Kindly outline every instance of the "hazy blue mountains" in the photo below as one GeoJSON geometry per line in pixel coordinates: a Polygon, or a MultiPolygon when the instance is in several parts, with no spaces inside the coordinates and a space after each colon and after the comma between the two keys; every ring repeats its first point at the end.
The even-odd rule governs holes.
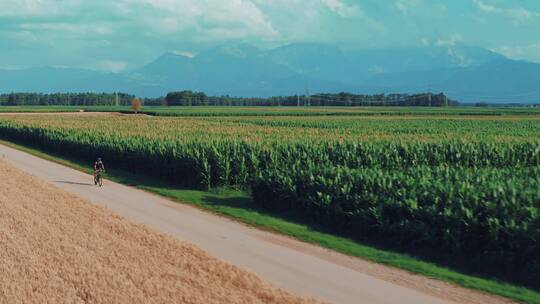
{"type": "Polygon", "coordinates": [[[518,102],[525,103],[540,102],[540,64],[523,61],[510,60],[501,55],[481,48],[457,46],[453,47],[446,46],[404,49],[354,50],[345,50],[336,46],[310,43],[295,43],[268,50],[262,50],[248,44],[226,45],[204,51],[194,56],[186,56],[173,53],[164,54],[151,63],[123,73],[105,73],[73,68],[43,67],[19,70],[0,70],[0,92],[42,92],[89,91],[108,92],[119,91],[145,96],[161,96],[171,91],[188,89],[205,92],[212,95],[251,96],[268,96],[328,92],[348,91],[354,93],[446,92],[453,99],[468,102],[518,102]]]}

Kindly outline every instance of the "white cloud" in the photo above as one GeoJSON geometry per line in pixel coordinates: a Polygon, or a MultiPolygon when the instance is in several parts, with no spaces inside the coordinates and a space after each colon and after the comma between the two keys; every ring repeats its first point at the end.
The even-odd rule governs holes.
{"type": "Polygon", "coordinates": [[[100,0],[85,1],[81,0],[0,0],[0,16],[21,17],[21,22],[29,23],[23,26],[28,30],[41,30],[64,31],[70,33],[81,33],[85,32],[101,35],[109,34],[112,30],[103,24],[119,21],[142,28],[141,34],[172,34],[183,31],[191,31],[202,39],[252,38],[250,37],[273,38],[279,37],[280,33],[276,30],[265,15],[252,0],[229,0],[225,1],[205,0],[120,0],[116,1],[100,0]],[[44,18],[44,22],[33,26],[24,18],[37,16],[44,18]],[[86,18],[87,12],[96,13],[97,18],[91,21],[80,21],[80,17],[86,18]],[[80,22],[92,23],[95,27],[94,31],[88,26],[80,25],[80,22]],[[221,37],[212,35],[227,35],[221,37]]]}
{"type": "Polygon", "coordinates": [[[0,70],[6,70],[10,71],[23,69],[24,68],[19,66],[13,65],[0,65],[0,70]]]}
{"type": "Polygon", "coordinates": [[[519,8],[515,8],[507,10],[507,14],[516,21],[521,21],[530,19],[534,14],[537,14],[525,9],[522,7],[517,7],[519,8]]]}
{"type": "Polygon", "coordinates": [[[0,16],[35,16],[51,14],[58,12],[58,3],[54,1],[40,0],[2,0],[0,4],[0,16]]]}
{"type": "Polygon", "coordinates": [[[450,37],[446,39],[441,38],[437,39],[436,44],[438,46],[454,47],[460,42],[463,40],[461,35],[457,34],[455,34],[450,37]]]}
{"type": "Polygon", "coordinates": [[[85,24],[59,23],[54,23],[24,23],[19,25],[19,28],[30,31],[54,31],[71,33],[76,34],[87,34],[91,33],[99,35],[105,35],[112,34],[112,29],[106,25],[85,24]]]}
{"type": "Polygon", "coordinates": [[[100,70],[108,72],[117,73],[125,71],[128,65],[126,62],[120,61],[108,60],[104,60],[99,62],[95,65],[98,70],[100,70]]]}
{"type": "Polygon", "coordinates": [[[473,0],[473,1],[478,7],[481,11],[488,13],[497,13],[502,12],[502,9],[500,9],[492,5],[479,0],[473,0]]]}
{"type": "Polygon", "coordinates": [[[354,6],[351,6],[346,4],[340,0],[321,0],[324,5],[329,9],[334,12],[343,17],[350,17],[354,15],[358,12],[358,7],[354,6]]]}
{"type": "Polygon", "coordinates": [[[488,14],[499,14],[504,15],[512,19],[515,24],[519,24],[523,22],[527,21],[534,17],[540,17],[540,12],[530,11],[523,7],[504,8],[498,7],[492,4],[485,2],[481,0],[472,0],[473,2],[479,9],[481,11],[488,14]]]}
{"type": "Polygon", "coordinates": [[[235,0],[221,1],[199,0],[122,0],[121,9],[128,15],[132,13],[132,9],[138,5],[142,5],[154,11],[152,14],[148,14],[146,24],[156,30],[166,32],[177,32],[190,29],[198,31],[202,35],[213,35],[206,37],[200,37],[205,39],[233,38],[254,36],[270,38],[279,36],[278,32],[268,20],[261,10],[251,0],[235,0]],[[161,18],[156,18],[157,14],[161,18]]]}
{"type": "Polygon", "coordinates": [[[395,4],[396,8],[403,14],[407,15],[409,10],[408,7],[405,3],[406,2],[401,1],[397,1],[395,4]]]}
{"type": "Polygon", "coordinates": [[[195,53],[188,51],[172,51],[172,53],[177,55],[186,57],[193,58],[196,56],[196,53],[195,53]]]}
{"type": "Polygon", "coordinates": [[[512,59],[519,60],[525,60],[532,61],[540,63],[540,42],[522,46],[503,46],[491,49],[493,51],[504,55],[512,59]]]}
{"type": "Polygon", "coordinates": [[[407,15],[412,12],[418,10],[423,4],[421,0],[395,0],[393,4],[396,9],[404,15],[407,15]]]}
{"type": "Polygon", "coordinates": [[[465,67],[471,65],[471,60],[458,51],[457,47],[463,40],[462,36],[458,34],[453,34],[449,39],[443,39],[439,38],[436,43],[436,45],[442,47],[446,47],[448,55],[453,58],[455,62],[461,66],[465,67]]]}

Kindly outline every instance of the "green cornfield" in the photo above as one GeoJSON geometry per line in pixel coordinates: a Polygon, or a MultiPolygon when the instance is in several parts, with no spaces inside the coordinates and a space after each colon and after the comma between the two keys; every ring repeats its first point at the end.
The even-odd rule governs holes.
{"type": "Polygon", "coordinates": [[[362,240],[383,240],[408,251],[437,255],[449,260],[469,260],[477,271],[497,276],[540,289],[540,115],[477,115],[473,116],[416,114],[412,115],[313,115],[305,114],[292,116],[219,116],[159,117],[124,115],[14,115],[0,117],[0,138],[46,149],[51,152],[91,161],[100,155],[110,167],[119,168],[173,182],[179,185],[202,188],[233,187],[250,191],[256,204],[271,210],[293,212],[331,230],[362,240]]]}

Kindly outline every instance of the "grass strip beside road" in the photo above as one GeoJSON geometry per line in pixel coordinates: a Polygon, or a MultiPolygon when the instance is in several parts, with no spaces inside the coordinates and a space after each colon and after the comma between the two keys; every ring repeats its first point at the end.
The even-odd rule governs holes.
{"type": "MultiPolygon", "coordinates": [[[[272,214],[254,207],[249,195],[245,192],[228,189],[218,189],[207,191],[188,189],[181,189],[158,180],[115,169],[107,171],[107,179],[148,191],[170,198],[180,203],[186,203],[211,212],[223,215],[246,224],[292,237],[302,241],[318,245],[341,253],[398,268],[414,273],[449,282],[468,288],[494,294],[525,303],[540,304],[540,292],[488,278],[483,278],[461,273],[408,255],[385,250],[362,244],[350,239],[323,232],[309,225],[299,223],[281,215],[272,214]]],[[[79,160],[53,155],[42,150],[0,140],[0,143],[44,159],[58,163],[86,173],[92,174],[93,170],[90,165],[79,160]]]]}

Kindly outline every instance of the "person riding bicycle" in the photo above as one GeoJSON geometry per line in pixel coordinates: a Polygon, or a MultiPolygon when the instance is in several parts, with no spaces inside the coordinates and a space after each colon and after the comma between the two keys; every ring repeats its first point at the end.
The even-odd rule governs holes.
{"type": "Polygon", "coordinates": [[[97,186],[97,176],[102,173],[105,169],[104,165],[101,159],[102,158],[97,158],[97,159],[94,164],[94,181],[97,186]]]}

